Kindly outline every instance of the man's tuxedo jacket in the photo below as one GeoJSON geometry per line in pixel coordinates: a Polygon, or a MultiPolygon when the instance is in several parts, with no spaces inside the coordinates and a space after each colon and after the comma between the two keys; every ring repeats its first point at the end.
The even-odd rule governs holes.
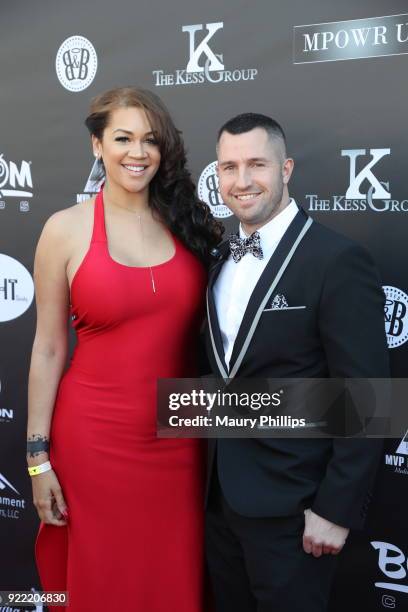
{"type": "MultiPolygon", "coordinates": [[[[214,299],[213,287],[228,252],[228,244],[221,245],[219,258],[210,269],[208,293],[208,319],[206,333],[206,346],[213,373],[221,377],[219,361],[227,372],[233,369],[238,357],[242,360],[235,375],[239,377],[266,378],[389,378],[389,366],[384,320],[384,296],[377,272],[369,255],[364,249],[347,238],[316,222],[312,222],[297,247],[266,305],[262,306],[265,296],[300,234],[311,221],[303,210],[299,210],[268,263],[253,292],[238,332],[228,370],[225,364],[223,347],[214,299]],[[246,351],[245,342],[260,306],[262,312],[246,351]],[[278,300],[279,308],[272,307],[278,300]]],[[[362,526],[371,496],[371,489],[383,445],[379,439],[345,439],[224,438],[210,441],[209,448],[210,479],[217,462],[220,485],[229,504],[235,512],[248,517],[273,517],[294,515],[308,507],[321,516],[342,526],[357,528],[362,526]]]]}

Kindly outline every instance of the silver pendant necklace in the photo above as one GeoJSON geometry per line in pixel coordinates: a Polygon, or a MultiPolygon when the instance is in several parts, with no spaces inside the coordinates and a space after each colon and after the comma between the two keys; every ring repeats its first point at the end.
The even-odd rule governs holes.
{"type": "MultiPolygon", "coordinates": [[[[121,208],[130,212],[134,214],[136,213],[138,218],[141,236],[142,242],[142,249],[144,253],[145,251],[145,245],[144,234],[142,224],[142,219],[140,213],[133,210],[127,207],[123,206],[117,204],[112,202],[114,206],[118,207],[116,208],[121,208]]],[[[156,292],[156,288],[152,267],[148,266],[150,274],[151,284],[153,293],[155,294],[156,292]]]]}
{"type": "MultiPolygon", "coordinates": [[[[142,246],[143,252],[145,252],[145,248],[144,235],[143,231],[141,215],[139,214],[137,215],[139,222],[140,230],[142,241],[142,246]]],[[[152,290],[155,295],[156,292],[156,288],[154,278],[153,271],[151,266],[149,266],[150,276],[151,280],[152,290]]]]}

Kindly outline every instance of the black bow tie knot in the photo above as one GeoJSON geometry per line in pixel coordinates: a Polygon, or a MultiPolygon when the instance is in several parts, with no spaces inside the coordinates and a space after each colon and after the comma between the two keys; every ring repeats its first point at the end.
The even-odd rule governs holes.
{"type": "Polygon", "coordinates": [[[260,235],[258,231],[256,231],[247,238],[242,238],[237,234],[232,234],[229,238],[229,242],[231,254],[235,263],[239,262],[242,257],[247,253],[252,253],[253,256],[259,259],[263,259],[263,253],[262,248],[260,244],[260,235]]]}

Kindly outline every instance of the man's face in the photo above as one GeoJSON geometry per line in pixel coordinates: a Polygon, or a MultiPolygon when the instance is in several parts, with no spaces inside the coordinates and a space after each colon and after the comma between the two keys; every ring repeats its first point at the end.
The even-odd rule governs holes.
{"type": "Polygon", "coordinates": [[[248,132],[236,135],[223,132],[218,144],[218,165],[219,187],[223,201],[239,219],[245,231],[254,231],[266,223],[286,206],[289,200],[286,187],[293,167],[293,160],[285,160],[283,143],[277,138],[271,138],[263,128],[256,128],[248,132]]]}

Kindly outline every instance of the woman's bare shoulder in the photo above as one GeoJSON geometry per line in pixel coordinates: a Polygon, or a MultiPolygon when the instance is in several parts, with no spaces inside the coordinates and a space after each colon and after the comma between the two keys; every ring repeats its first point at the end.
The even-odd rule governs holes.
{"type": "Polygon", "coordinates": [[[94,203],[95,197],[82,202],[57,211],[49,217],[44,226],[42,234],[42,239],[57,240],[65,240],[87,234],[92,226],[93,218],[94,203]]]}

